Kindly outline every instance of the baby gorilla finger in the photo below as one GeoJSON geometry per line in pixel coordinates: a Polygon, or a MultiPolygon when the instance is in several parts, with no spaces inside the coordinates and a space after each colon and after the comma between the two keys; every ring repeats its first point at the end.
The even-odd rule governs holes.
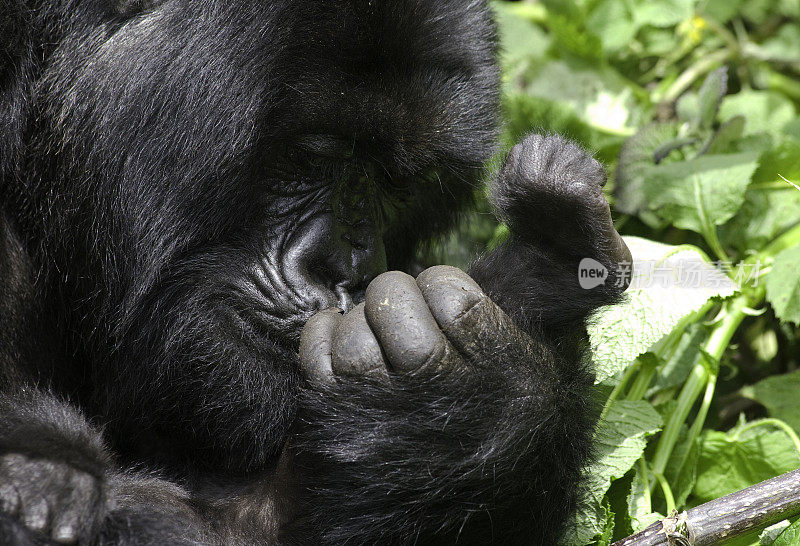
{"type": "Polygon", "coordinates": [[[423,271],[418,277],[416,282],[432,314],[449,341],[461,355],[469,361],[475,363],[495,360],[486,358],[488,352],[496,353],[499,348],[515,348],[527,346],[530,339],[513,322],[489,297],[485,295],[480,287],[469,275],[457,268],[449,266],[436,266],[423,271]]]}
{"type": "Polygon", "coordinates": [[[366,320],[364,312],[364,304],[362,303],[343,316],[336,329],[332,345],[332,369],[335,374],[346,376],[362,376],[367,375],[388,381],[388,373],[385,359],[381,351],[381,347],[366,320]]]}
{"type": "Polygon", "coordinates": [[[413,277],[401,272],[395,271],[382,274],[372,281],[366,291],[365,310],[367,321],[378,339],[386,355],[393,370],[402,373],[414,372],[421,369],[428,370],[452,368],[459,360],[457,355],[438,326],[413,277]]]}
{"type": "Polygon", "coordinates": [[[342,318],[341,312],[333,307],[317,313],[308,320],[301,333],[299,348],[299,353],[301,369],[309,380],[319,383],[330,383],[333,379],[332,356],[332,343],[337,328],[342,318]]]}

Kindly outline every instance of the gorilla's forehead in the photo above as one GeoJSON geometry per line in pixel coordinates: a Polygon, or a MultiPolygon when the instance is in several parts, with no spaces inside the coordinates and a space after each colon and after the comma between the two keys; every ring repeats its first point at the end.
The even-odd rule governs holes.
{"type": "Polygon", "coordinates": [[[149,2],[149,9],[124,20],[100,12],[74,11],[69,18],[76,22],[54,41],[61,43],[46,81],[55,96],[77,99],[50,104],[59,123],[68,130],[75,120],[87,126],[102,125],[106,135],[123,130],[143,136],[159,128],[163,137],[179,126],[185,134],[208,135],[243,149],[257,139],[264,141],[306,134],[338,134],[370,148],[371,153],[412,168],[441,163],[472,167],[483,162],[491,151],[495,136],[497,92],[494,28],[484,1],[454,0],[288,0],[267,2],[262,0],[192,1],[149,2]]]}
{"type": "Polygon", "coordinates": [[[497,85],[494,28],[484,3],[473,1],[399,1],[311,2],[311,9],[293,12],[290,45],[279,53],[281,68],[290,74],[288,117],[293,132],[342,132],[372,149],[383,150],[386,161],[392,158],[406,164],[422,164],[440,161],[473,164],[483,161],[494,137],[497,85]]]}

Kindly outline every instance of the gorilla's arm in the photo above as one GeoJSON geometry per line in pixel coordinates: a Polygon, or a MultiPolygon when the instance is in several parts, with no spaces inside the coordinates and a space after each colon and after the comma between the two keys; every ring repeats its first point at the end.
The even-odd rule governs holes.
{"type": "MultiPolygon", "coordinates": [[[[433,268],[416,280],[437,323],[461,358],[454,366],[442,365],[432,373],[429,358],[415,372],[360,376],[342,371],[333,346],[333,372],[340,371],[334,382],[306,389],[301,405],[300,426],[294,445],[302,488],[307,492],[289,542],[322,532],[322,543],[404,541],[480,543],[533,541],[553,545],[567,515],[574,506],[581,471],[588,458],[593,427],[592,376],[582,358],[584,321],[592,309],[616,300],[626,283],[616,284],[615,263],[630,258],[614,229],[600,189],[606,178],[601,167],[581,150],[560,138],[532,136],[513,150],[495,187],[494,201],[516,235],[506,244],[478,261],[469,272],[501,309],[464,275],[449,268],[433,268]],[[589,292],[578,287],[578,263],[582,257],[593,257],[612,270],[610,282],[589,292]]],[[[389,361],[403,341],[386,340],[370,315],[370,291],[387,304],[402,300],[371,286],[367,291],[366,316],[389,361]]],[[[372,369],[366,343],[353,363],[353,370],[372,369]]],[[[439,361],[447,364],[449,351],[439,361]]]]}

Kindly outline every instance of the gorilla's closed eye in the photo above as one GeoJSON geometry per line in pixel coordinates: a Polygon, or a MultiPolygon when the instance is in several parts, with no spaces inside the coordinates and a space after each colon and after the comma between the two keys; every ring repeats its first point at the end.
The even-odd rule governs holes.
{"type": "Polygon", "coordinates": [[[335,135],[329,135],[321,134],[319,135],[309,135],[302,137],[298,140],[298,145],[303,149],[313,154],[324,157],[335,159],[348,159],[354,156],[355,142],[354,140],[335,135]]]}

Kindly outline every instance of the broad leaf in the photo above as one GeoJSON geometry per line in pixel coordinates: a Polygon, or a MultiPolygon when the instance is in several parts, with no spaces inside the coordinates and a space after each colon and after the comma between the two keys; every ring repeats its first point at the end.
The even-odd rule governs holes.
{"type": "Polygon", "coordinates": [[[772,269],[766,279],[767,298],[772,305],[778,318],[784,321],[800,324],[800,276],[798,272],[800,268],[800,247],[793,247],[783,251],[776,256],[772,269]]]}
{"type": "Polygon", "coordinates": [[[590,323],[589,332],[598,383],[624,369],[637,357],[677,326],[681,320],[702,307],[710,298],[731,296],[737,288],[726,275],[707,262],[702,253],[690,246],[674,247],[635,237],[625,237],[634,259],[632,283],[622,304],[606,308],[596,315],[590,323]]]}
{"type": "Polygon", "coordinates": [[[770,416],[784,421],[800,434],[800,370],[796,370],[787,374],[771,376],[764,379],[753,385],[742,389],[742,394],[757,401],[767,408],[770,416]]]}
{"type": "Polygon", "coordinates": [[[587,489],[579,512],[568,526],[568,534],[563,541],[566,546],[583,546],[596,536],[603,534],[606,529],[608,509],[604,505],[603,497],[608,490],[612,481],[625,475],[642,455],[646,446],[646,437],[659,431],[662,424],[661,416],[647,402],[618,400],[612,404],[604,419],[599,424],[595,436],[596,460],[587,471],[587,489]]]}
{"type": "Polygon", "coordinates": [[[701,449],[694,495],[699,502],[705,502],[740,490],[775,476],[800,468],[800,457],[793,443],[784,432],[765,426],[752,429],[736,437],[735,429],[728,433],[711,430],[703,431],[701,449]]]}
{"type": "Polygon", "coordinates": [[[643,189],[651,208],[661,217],[678,227],[704,234],[712,232],[717,225],[721,225],[736,214],[744,201],[745,191],[758,164],[755,152],[711,156],[704,156],[688,161],[660,166],[650,170],[644,182],[643,189]]]}
{"type": "Polygon", "coordinates": [[[800,520],[797,520],[782,532],[772,544],[772,546],[795,546],[800,543],[800,520]]]}
{"type": "Polygon", "coordinates": [[[775,92],[767,91],[754,91],[746,90],[733,95],[729,95],[724,99],[720,108],[720,121],[726,121],[738,115],[743,115],[747,120],[746,129],[749,134],[762,132],[776,134],[780,132],[784,126],[796,117],[796,110],[792,102],[784,96],[775,92]]]}

